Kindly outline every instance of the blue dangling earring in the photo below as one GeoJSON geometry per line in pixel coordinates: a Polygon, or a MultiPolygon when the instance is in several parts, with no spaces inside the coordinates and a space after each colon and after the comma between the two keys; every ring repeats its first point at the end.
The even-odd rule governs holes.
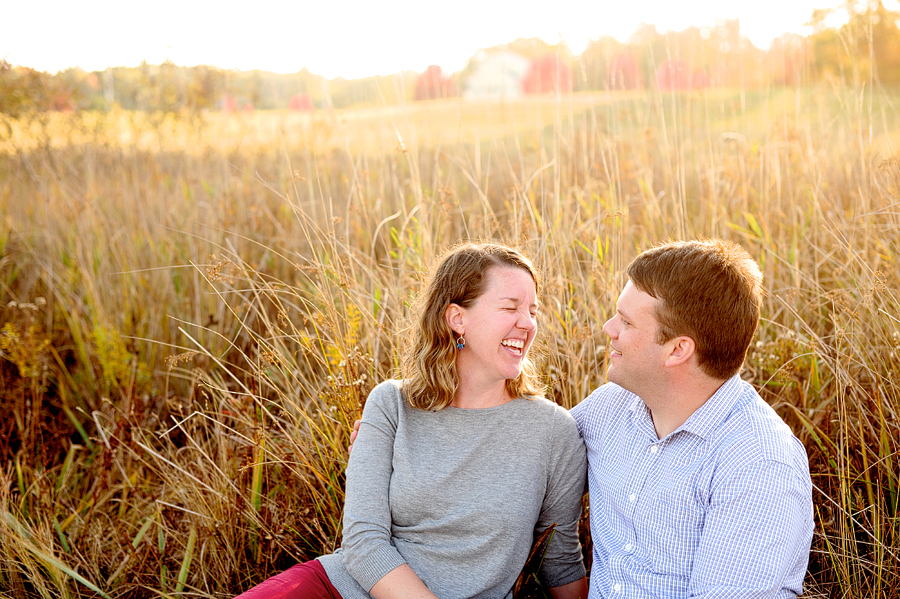
{"type": "Polygon", "coordinates": [[[456,341],[456,347],[457,351],[461,351],[465,346],[466,341],[462,335],[460,335],[458,339],[456,341]]]}

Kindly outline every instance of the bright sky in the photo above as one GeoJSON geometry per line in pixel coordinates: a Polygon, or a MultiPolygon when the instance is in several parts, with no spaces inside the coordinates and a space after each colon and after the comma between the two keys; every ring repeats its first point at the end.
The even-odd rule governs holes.
{"type": "MultiPolygon", "coordinates": [[[[693,26],[714,26],[716,18],[739,18],[742,32],[758,47],[767,48],[772,39],[785,32],[808,34],[806,24],[814,8],[838,6],[843,0],[543,0],[500,1],[496,0],[328,0],[281,2],[274,0],[247,0],[241,3],[188,0],[157,0],[150,2],[111,0],[22,0],[5,4],[0,25],[0,57],[14,64],[52,72],[75,65],[87,70],[100,70],[110,66],[136,66],[142,61],[158,64],[167,58],[179,65],[209,64],[226,69],[259,69],[284,73],[296,72],[304,67],[326,77],[356,78],[405,70],[421,71],[430,64],[438,64],[447,72],[459,71],[478,49],[506,43],[518,37],[539,37],[553,44],[563,38],[577,55],[591,40],[609,34],[624,42],[641,22],[655,24],[660,32],[693,26]]],[[[885,0],[885,6],[896,11],[899,0],[885,0]]]]}

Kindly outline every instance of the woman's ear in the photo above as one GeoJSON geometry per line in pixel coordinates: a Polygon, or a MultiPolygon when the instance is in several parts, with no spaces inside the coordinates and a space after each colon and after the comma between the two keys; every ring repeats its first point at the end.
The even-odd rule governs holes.
{"type": "Polygon", "coordinates": [[[465,317],[466,313],[465,309],[458,305],[452,303],[447,308],[445,312],[445,319],[452,330],[458,335],[464,335],[465,331],[465,317]]]}

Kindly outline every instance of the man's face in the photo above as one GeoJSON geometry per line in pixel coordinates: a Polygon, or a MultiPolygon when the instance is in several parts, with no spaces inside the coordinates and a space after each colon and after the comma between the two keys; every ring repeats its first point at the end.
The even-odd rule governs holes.
{"type": "Polygon", "coordinates": [[[616,314],[604,324],[603,330],[610,338],[610,349],[608,371],[608,380],[642,397],[648,392],[652,392],[656,383],[664,372],[666,355],[665,346],[657,343],[659,326],[655,315],[659,300],[639,290],[630,280],[625,286],[618,299],[616,314]]]}

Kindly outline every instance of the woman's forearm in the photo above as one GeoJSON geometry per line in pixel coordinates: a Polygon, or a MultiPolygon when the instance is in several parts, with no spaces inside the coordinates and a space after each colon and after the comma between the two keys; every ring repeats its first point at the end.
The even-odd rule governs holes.
{"type": "Polygon", "coordinates": [[[551,587],[550,592],[553,599],[586,599],[588,594],[588,581],[587,577],[583,577],[577,581],[557,587],[551,587]]]}
{"type": "MultiPolygon", "coordinates": [[[[408,564],[404,564],[392,570],[378,581],[370,590],[369,594],[376,599],[437,599],[437,596],[432,593],[408,564]]],[[[563,599],[571,599],[567,597],[563,599]]]]}

